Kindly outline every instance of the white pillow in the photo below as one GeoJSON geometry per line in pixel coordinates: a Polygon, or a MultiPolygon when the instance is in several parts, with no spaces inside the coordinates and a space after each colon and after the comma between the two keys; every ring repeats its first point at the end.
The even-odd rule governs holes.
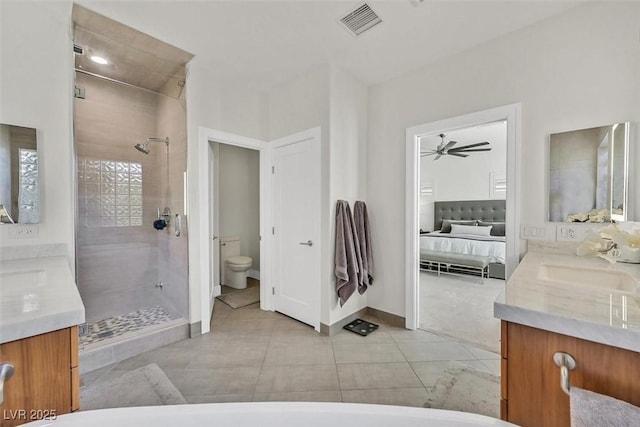
{"type": "Polygon", "coordinates": [[[492,226],[472,226],[455,224],[451,224],[451,235],[458,234],[463,234],[483,236],[490,236],[490,231],[491,233],[492,226]]]}

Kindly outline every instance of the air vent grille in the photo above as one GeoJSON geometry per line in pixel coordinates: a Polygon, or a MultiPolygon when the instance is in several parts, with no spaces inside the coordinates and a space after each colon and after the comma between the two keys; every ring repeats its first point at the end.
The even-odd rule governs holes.
{"type": "Polygon", "coordinates": [[[339,20],[343,25],[357,36],[361,34],[382,22],[381,18],[375,13],[368,4],[364,3],[339,20]]]}

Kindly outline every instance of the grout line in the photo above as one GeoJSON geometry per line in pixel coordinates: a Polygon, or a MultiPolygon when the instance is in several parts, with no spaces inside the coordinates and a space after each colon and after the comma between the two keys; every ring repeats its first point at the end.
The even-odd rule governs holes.
{"type": "Polygon", "coordinates": [[[338,370],[338,365],[333,341],[330,338],[329,341],[331,344],[332,351],[334,364],[334,368],[336,373],[336,377],[338,386],[338,392],[340,396],[340,402],[344,402],[344,397],[342,393],[342,385],[340,377],[338,370]]]}

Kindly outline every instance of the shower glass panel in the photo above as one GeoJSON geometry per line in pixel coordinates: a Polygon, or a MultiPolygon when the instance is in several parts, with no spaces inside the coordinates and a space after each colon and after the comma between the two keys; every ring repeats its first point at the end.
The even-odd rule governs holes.
{"type": "Polygon", "coordinates": [[[183,173],[186,167],[186,137],[183,106],[179,100],[138,88],[76,72],[76,84],[84,88],[86,98],[75,101],[75,135],[77,159],[77,277],[80,293],[85,304],[87,321],[90,325],[87,340],[92,343],[129,332],[142,327],[188,317],[187,246],[188,233],[183,219],[182,233],[178,238],[174,231],[175,216],[168,219],[168,226],[160,230],[154,228],[158,210],[169,208],[173,214],[183,215],[183,173]],[[154,135],[167,135],[171,142],[148,146],[148,153],[139,152],[133,147],[154,135]]]}
{"type": "Polygon", "coordinates": [[[152,340],[165,343],[186,337],[188,313],[188,222],[184,215],[184,177],[187,149],[185,95],[186,64],[192,55],[81,7],[73,5],[75,66],[74,134],[77,172],[76,270],[78,287],[85,306],[87,325],[81,329],[80,356],[86,351],[121,342],[126,338],[167,332],[167,338],[152,340]],[[99,51],[107,54],[108,65],[95,65],[87,58],[99,51]],[[175,233],[176,215],[181,217],[181,233],[175,233]],[[172,212],[162,218],[166,223],[166,227],[157,227],[162,212],[172,212]],[[136,33],[133,43],[125,35],[136,33]]]}

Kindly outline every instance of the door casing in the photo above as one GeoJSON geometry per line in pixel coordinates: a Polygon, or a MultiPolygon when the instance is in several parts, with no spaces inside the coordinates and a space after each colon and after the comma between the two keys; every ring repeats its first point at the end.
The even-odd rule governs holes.
{"type": "MultiPolygon", "coordinates": [[[[272,289],[274,285],[272,281],[272,242],[271,228],[273,223],[271,201],[271,143],[266,141],[204,127],[199,127],[197,160],[198,168],[198,190],[197,195],[198,205],[197,209],[190,209],[192,213],[197,210],[197,217],[189,219],[200,226],[199,233],[190,235],[190,268],[196,275],[190,274],[190,291],[197,294],[196,298],[190,298],[190,305],[199,304],[200,316],[190,316],[190,322],[201,321],[201,333],[206,333],[210,331],[209,321],[212,314],[215,295],[211,264],[213,255],[211,246],[213,227],[212,215],[213,201],[212,193],[214,174],[211,169],[213,152],[209,145],[214,142],[252,149],[259,151],[260,179],[260,309],[271,311],[275,310],[272,289]]],[[[276,145],[291,138],[317,138],[317,155],[320,159],[320,126],[273,141],[276,145]]],[[[321,289],[318,285],[317,294],[317,324],[313,326],[320,331],[321,289]]],[[[318,244],[320,244],[320,233],[318,232],[318,244]]]]}
{"type": "Polygon", "coordinates": [[[521,105],[517,103],[455,117],[412,127],[406,129],[406,184],[405,253],[405,309],[406,329],[416,330],[419,326],[419,239],[417,235],[419,228],[419,136],[426,135],[502,120],[507,120],[507,168],[506,231],[506,280],[511,276],[519,261],[519,176],[521,125],[521,105]]]}

